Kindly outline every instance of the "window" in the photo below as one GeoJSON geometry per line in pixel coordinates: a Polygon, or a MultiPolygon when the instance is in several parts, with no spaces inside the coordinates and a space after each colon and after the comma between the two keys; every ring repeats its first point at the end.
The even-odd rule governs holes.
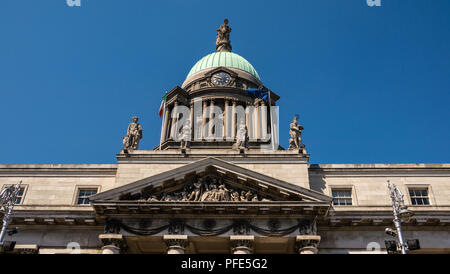
{"type": "Polygon", "coordinates": [[[426,188],[417,189],[419,188],[413,188],[415,189],[409,189],[409,195],[411,200],[411,204],[414,205],[430,205],[428,194],[428,189],[426,188]]]}
{"type": "Polygon", "coordinates": [[[351,189],[333,189],[332,192],[333,201],[333,205],[341,206],[352,205],[352,193],[351,189]]]}
{"type": "Polygon", "coordinates": [[[78,197],[77,202],[78,205],[89,205],[89,197],[97,193],[97,189],[79,189],[78,197]]]}
{"type": "Polygon", "coordinates": [[[24,193],[25,191],[25,187],[20,187],[20,189],[16,197],[15,204],[21,204],[21,203],[23,200],[24,193]]]}

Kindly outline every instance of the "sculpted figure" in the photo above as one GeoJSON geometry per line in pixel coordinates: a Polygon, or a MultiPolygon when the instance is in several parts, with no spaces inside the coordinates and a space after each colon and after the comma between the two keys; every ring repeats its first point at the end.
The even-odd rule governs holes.
{"type": "Polygon", "coordinates": [[[190,120],[186,120],[186,121],[179,136],[181,149],[183,149],[190,148],[191,136],[191,125],[190,120]]]}
{"type": "Polygon", "coordinates": [[[289,133],[291,137],[289,141],[290,147],[289,145],[289,149],[297,149],[301,148],[301,137],[302,131],[304,128],[300,125],[297,124],[298,120],[298,116],[295,116],[293,119],[292,123],[290,125],[290,131],[289,133]]]}
{"type": "Polygon", "coordinates": [[[242,190],[240,196],[240,201],[248,201],[246,199],[246,195],[245,191],[242,190]]]}
{"type": "Polygon", "coordinates": [[[230,196],[230,200],[233,201],[240,201],[239,197],[239,193],[236,191],[232,191],[230,196]]]}
{"type": "Polygon", "coordinates": [[[314,220],[310,220],[306,219],[307,220],[299,220],[300,227],[299,228],[300,235],[317,235],[317,228],[316,223],[314,220]]]}
{"type": "MultiPolygon", "coordinates": [[[[182,201],[184,197],[185,196],[189,195],[186,193],[186,195],[184,195],[185,193],[186,192],[180,191],[178,192],[173,193],[173,198],[171,198],[175,201],[182,201]]],[[[187,197],[186,198],[187,200],[187,197]]]]}
{"type": "Polygon", "coordinates": [[[225,51],[229,52],[232,48],[230,42],[230,33],[232,29],[228,26],[228,19],[224,19],[224,24],[223,24],[217,29],[216,48],[217,51],[225,51]]]}
{"type": "Polygon", "coordinates": [[[132,118],[133,122],[129,124],[126,135],[123,139],[123,148],[124,152],[136,150],[138,149],[139,143],[142,138],[142,128],[140,124],[138,122],[138,117],[135,116],[132,118]]]}
{"type": "Polygon", "coordinates": [[[109,234],[115,234],[120,233],[121,223],[121,221],[117,219],[112,218],[108,218],[107,217],[106,222],[104,229],[104,233],[109,234]]]}
{"type": "Polygon", "coordinates": [[[157,195],[153,194],[145,201],[152,202],[160,201],[173,202],[181,201],[185,202],[189,201],[194,202],[261,202],[267,202],[271,200],[251,190],[247,190],[236,188],[230,185],[227,185],[221,177],[209,176],[199,178],[191,184],[185,184],[183,188],[175,191],[162,193],[159,200],[157,195]]]}
{"type": "Polygon", "coordinates": [[[181,197],[181,201],[189,201],[188,193],[186,192],[182,192],[181,197]]]}
{"type": "Polygon", "coordinates": [[[218,201],[218,191],[217,186],[214,182],[211,186],[211,192],[208,198],[208,201],[218,201]]]}
{"type": "Polygon", "coordinates": [[[253,196],[251,191],[249,190],[245,195],[246,201],[251,201],[252,196],[253,196]]]}
{"type": "Polygon", "coordinates": [[[223,184],[222,183],[224,194],[224,199],[225,201],[229,201],[230,199],[230,190],[226,188],[227,187],[223,184]]]}
{"type": "Polygon", "coordinates": [[[207,201],[210,195],[211,191],[210,192],[210,188],[205,182],[204,186],[204,190],[205,189],[202,195],[201,196],[200,201],[207,201]]]}
{"type": "Polygon", "coordinates": [[[267,198],[263,197],[250,190],[238,190],[234,188],[227,188],[227,186],[221,179],[211,178],[204,179],[203,178],[189,186],[186,186],[181,190],[177,192],[163,193],[160,200],[155,194],[151,195],[148,199],[143,201],[153,202],[160,201],[173,202],[180,201],[185,202],[189,201],[198,202],[200,201],[205,202],[232,201],[233,202],[260,202],[258,201],[266,202],[273,201],[267,198]]]}
{"type": "Polygon", "coordinates": [[[159,201],[156,195],[151,195],[150,198],[149,198],[146,200],[150,202],[159,201]]]}
{"type": "Polygon", "coordinates": [[[247,149],[248,147],[248,136],[246,127],[244,123],[244,122],[241,121],[237,134],[236,139],[236,143],[232,146],[236,149],[247,149]]]}
{"type": "Polygon", "coordinates": [[[173,196],[166,193],[164,193],[161,199],[161,201],[171,202],[175,200],[173,196]]]}
{"type": "Polygon", "coordinates": [[[218,201],[229,201],[230,199],[229,194],[229,190],[226,188],[224,184],[222,184],[219,186],[218,195],[218,201]]]}
{"type": "Polygon", "coordinates": [[[202,182],[200,180],[196,183],[194,183],[194,189],[191,193],[188,199],[190,201],[199,201],[201,197],[200,198],[202,182]]]}

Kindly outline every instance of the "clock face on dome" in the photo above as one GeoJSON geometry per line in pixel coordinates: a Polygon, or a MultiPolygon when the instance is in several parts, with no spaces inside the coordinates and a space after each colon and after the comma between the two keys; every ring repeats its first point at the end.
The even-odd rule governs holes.
{"type": "Polygon", "coordinates": [[[212,84],[216,86],[228,86],[231,82],[231,76],[228,74],[224,72],[219,72],[215,74],[214,74],[211,79],[212,84]]]}

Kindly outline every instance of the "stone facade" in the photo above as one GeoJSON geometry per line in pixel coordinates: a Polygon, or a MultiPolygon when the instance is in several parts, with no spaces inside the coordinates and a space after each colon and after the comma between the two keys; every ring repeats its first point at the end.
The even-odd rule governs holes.
{"type": "MultiPolygon", "coordinates": [[[[418,238],[422,249],[414,252],[433,253],[450,253],[450,247],[450,164],[317,165],[311,165],[290,159],[284,164],[281,156],[280,163],[246,159],[238,155],[217,157],[244,168],[331,196],[331,189],[352,189],[352,206],[330,206],[326,215],[317,218],[317,235],[321,237],[317,253],[385,253],[383,241],[390,238],[384,232],[385,227],[392,226],[392,212],[386,184],[387,179],[397,184],[406,196],[405,201],[415,213],[414,217],[403,225],[405,239],[418,238]],[[411,205],[408,188],[425,187],[429,190],[430,205],[423,206],[411,205]],[[280,171],[279,167],[298,172],[298,176],[280,171]]],[[[17,241],[16,249],[23,245],[37,245],[40,253],[72,253],[71,243],[79,243],[81,253],[103,253],[103,245],[98,236],[103,234],[106,221],[91,205],[76,205],[79,188],[97,188],[99,192],[105,192],[152,176],[194,163],[208,156],[188,157],[171,155],[174,164],[163,164],[152,158],[161,156],[158,151],[135,151],[125,164],[119,159],[123,156],[118,154],[118,165],[0,165],[0,186],[6,186],[23,180],[24,193],[20,204],[16,205],[11,226],[19,228],[19,233],[5,239],[17,241]],[[147,157],[148,163],[141,159],[147,157]],[[141,163],[131,163],[135,160],[141,163]]],[[[191,243],[182,250],[187,253],[231,253],[233,242],[229,239],[235,232],[231,229],[221,235],[215,235],[205,239],[187,229],[183,232],[191,243]]],[[[260,253],[295,253],[296,238],[300,233],[298,229],[288,234],[268,237],[251,230],[250,234],[254,237],[251,252],[260,253]]],[[[171,235],[166,229],[150,236],[138,235],[122,230],[128,248],[121,252],[138,253],[163,253],[167,251],[164,236],[171,235]]],[[[288,213],[264,218],[262,213],[250,214],[252,224],[270,232],[271,227],[288,228],[296,225],[295,219],[299,213],[288,213]],[[274,224],[268,222],[273,219],[274,224]]],[[[204,218],[192,219],[192,214],[179,212],[181,218],[190,220],[189,226],[202,229],[211,215],[205,214],[204,218]]],[[[227,227],[241,214],[233,212],[230,216],[224,213],[213,223],[216,228],[227,227]]],[[[154,218],[154,212],[143,218],[154,227],[161,227],[169,223],[170,218],[154,218]]],[[[142,228],[142,220],[133,218],[127,221],[129,226],[142,228]]],[[[260,152],[249,153],[256,158],[260,152]]]]}

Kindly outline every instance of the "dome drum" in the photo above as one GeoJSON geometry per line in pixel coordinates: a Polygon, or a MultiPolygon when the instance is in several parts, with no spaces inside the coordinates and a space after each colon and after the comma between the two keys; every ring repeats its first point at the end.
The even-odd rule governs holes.
{"type": "Polygon", "coordinates": [[[201,89],[213,87],[228,88],[239,88],[245,90],[249,88],[258,88],[263,86],[261,82],[256,78],[249,74],[238,69],[231,68],[225,67],[218,67],[216,68],[211,68],[196,74],[186,79],[182,86],[185,89],[189,92],[201,89]],[[217,74],[222,73],[222,72],[229,75],[229,82],[224,85],[218,85],[212,81],[212,77],[217,74]]]}

